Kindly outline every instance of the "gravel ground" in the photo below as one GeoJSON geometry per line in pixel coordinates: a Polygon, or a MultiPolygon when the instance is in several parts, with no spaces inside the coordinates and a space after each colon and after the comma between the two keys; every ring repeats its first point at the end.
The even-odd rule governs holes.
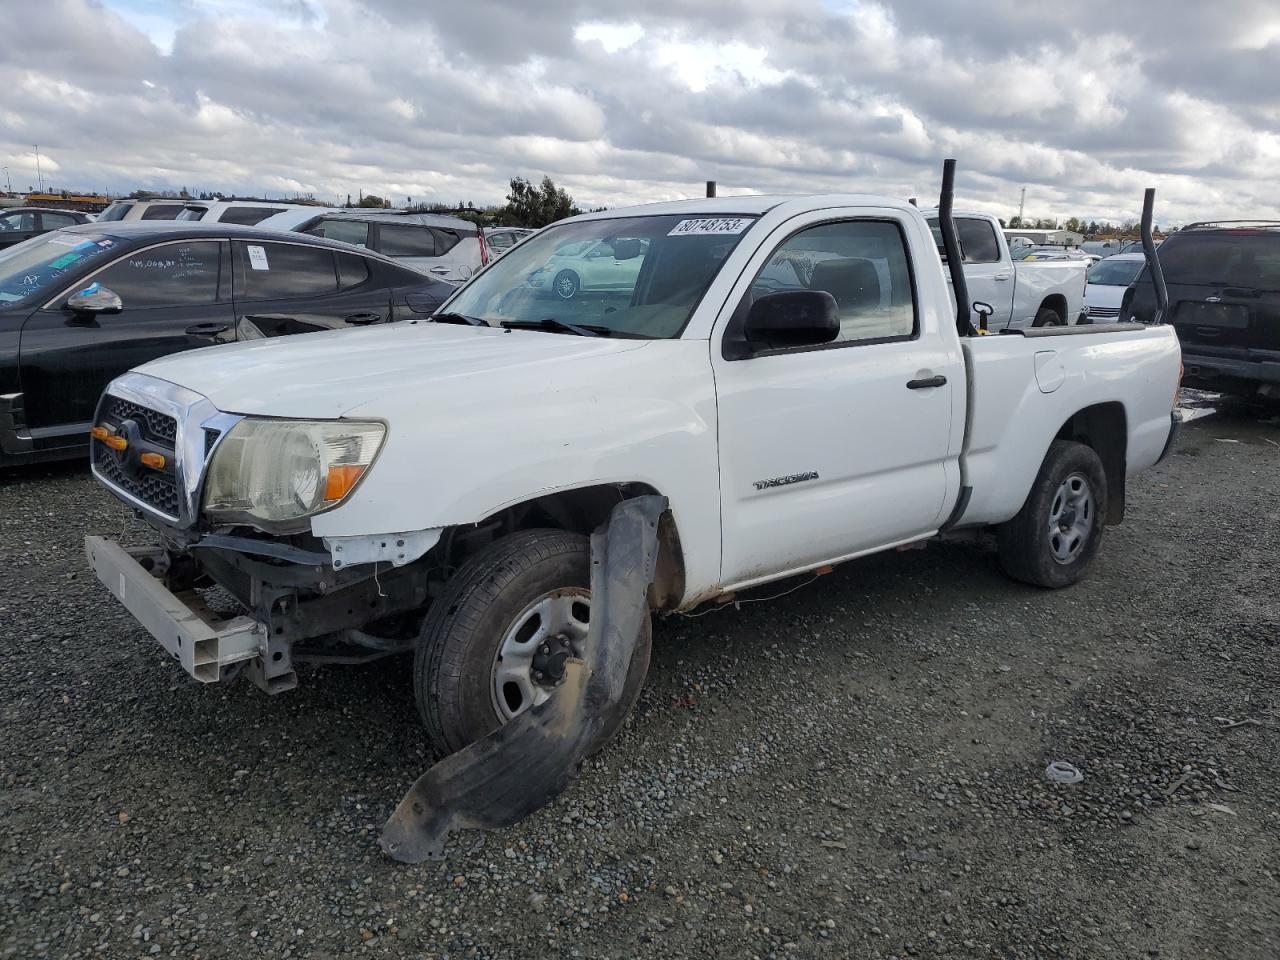
{"type": "Polygon", "coordinates": [[[783,598],[659,624],[648,687],[626,730],[558,801],[511,830],[456,837],[448,861],[407,868],[382,858],[375,843],[381,823],[428,760],[404,660],[304,672],[298,691],[270,699],[246,682],[206,689],[189,682],[85,570],[82,533],[121,534],[133,521],[79,466],[19,471],[0,477],[0,681],[4,691],[0,740],[0,957],[930,957],[1146,957],[1274,958],[1280,955],[1280,496],[1280,426],[1238,410],[1194,421],[1175,455],[1131,484],[1129,521],[1109,532],[1091,578],[1069,591],[1046,593],[1007,582],[980,545],[938,546],[859,561],[783,598]],[[1047,783],[1045,765],[1062,758],[1084,771],[1079,785],[1047,783]]]}

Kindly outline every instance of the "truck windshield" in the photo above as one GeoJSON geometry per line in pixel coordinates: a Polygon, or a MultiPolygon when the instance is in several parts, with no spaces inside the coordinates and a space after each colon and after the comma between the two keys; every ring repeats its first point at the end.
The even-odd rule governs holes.
{"type": "Polygon", "coordinates": [[[1127,286],[1135,280],[1145,264],[1143,260],[1134,260],[1103,259],[1094,264],[1088,271],[1088,283],[1092,285],[1127,286]]]}
{"type": "Polygon", "coordinates": [[[643,338],[669,338],[678,336],[726,258],[756,219],[748,216],[710,217],[665,215],[590,220],[549,227],[512,248],[442,307],[442,312],[482,319],[492,325],[508,324],[561,332],[565,323],[610,335],[643,338]]]}
{"type": "Polygon", "coordinates": [[[27,300],[43,292],[53,293],[59,281],[66,282],[65,277],[91,261],[100,259],[118,247],[120,240],[99,234],[63,231],[55,231],[31,239],[0,251],[0,305],[27,300]]]}

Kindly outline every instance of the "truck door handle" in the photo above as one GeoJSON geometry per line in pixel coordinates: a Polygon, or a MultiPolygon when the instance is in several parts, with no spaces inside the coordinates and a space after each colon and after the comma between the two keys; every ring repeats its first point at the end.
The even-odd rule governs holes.
{"type": "Polygon", "coordinates": [[[230,324],[228,323],[213,321],[215,322],[203,322],[194,324],[186,328],[185,334],[189,336],[198,337],[212,338],[224,333],[230,329],[230,324]]]}
{"type": "Polygon", "coordinates": [[[993,277],[993,281],[1001,282],[1006,281],[1010,279],[1010,274],[998,274],[993,277]]]}
{"type": "Polygon", "coordinates": [[[910,380],[906,385],[908,389],[923,389],[941,387],[947,383],[947,378],[943,375],[937,375],[927,378],[910,380]]]}
{"type": "Polygon", "coordinates": [[[344,321],[349,324],[356,325],[365,325],[378,322],[382,319],[381,315],[374,313],[357,313],[345,317],[344,321]]]}

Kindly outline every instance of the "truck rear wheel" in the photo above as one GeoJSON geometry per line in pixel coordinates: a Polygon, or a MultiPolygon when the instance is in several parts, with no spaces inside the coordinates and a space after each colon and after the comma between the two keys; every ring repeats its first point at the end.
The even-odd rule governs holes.
{"type": "Polygon", "coordinates": [[[1033,327],[1058,326],[1065,325],[1065,321],[1054,308],[1046,306],[1041,306],[1038,310],[1033,322],[1033,327]]]}
{"type": "MultiPolygon", "coordinates": [[[[414,681],[417,704],[431,739],[440,751],[451,753],[483,737],[513,717],[550,697],[563,677],[565,659],[581,655],[590,619],[590,541],[586,536],[557,530],[530,530],[504,537],[473,556],[458,570],[427,613],[415,658],[414,681]]],[[[647,617],[631,661],[622,698],[602,733],[600,747],[616,733],[638,699],[648,667],[651,648],[651,623],[647,617]]]]}
{"type": "Polygon", "coordinates": [[[1042,587],[1057,588],[1068,586],[1082,578],[1100,546],[1107,509],[1107,489],[1104,466],[1093,449],[1079,442],[1056,440],[1051,446],[1042,464],[1032,489],[1018,514],[997,528],[1000,560],[1004,570],[1011,578],[1042,587]]]}

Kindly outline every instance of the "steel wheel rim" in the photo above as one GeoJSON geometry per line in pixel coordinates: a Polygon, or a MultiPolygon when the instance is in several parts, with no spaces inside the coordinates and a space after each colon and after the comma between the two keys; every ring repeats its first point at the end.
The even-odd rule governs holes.
{"type": "Polygon", "coordinates": [[[569,650],[575,656],[581,655],[589,627],[590,593],[584,588],[565,588],[546,593],[532,601],[513,620],[502,636],[492,668],[491,696],[494,710],[504,723],[530,707],[548,699],[560,681],[545,670],[540,678],[534,676],[536,667],[545,663],[546,651],[569,650]]]}
{"type": "Polygon", "coordinates": [[[1083,474],[1076,472],[1067,476],[1059,486],[1051,502],[1048,521],[1048,532],[1050,552],[1056,562],[1064,565],[1075,561],[1085,549],[1096,520],[1094,498],[1089,481],[1083,474]]]}

